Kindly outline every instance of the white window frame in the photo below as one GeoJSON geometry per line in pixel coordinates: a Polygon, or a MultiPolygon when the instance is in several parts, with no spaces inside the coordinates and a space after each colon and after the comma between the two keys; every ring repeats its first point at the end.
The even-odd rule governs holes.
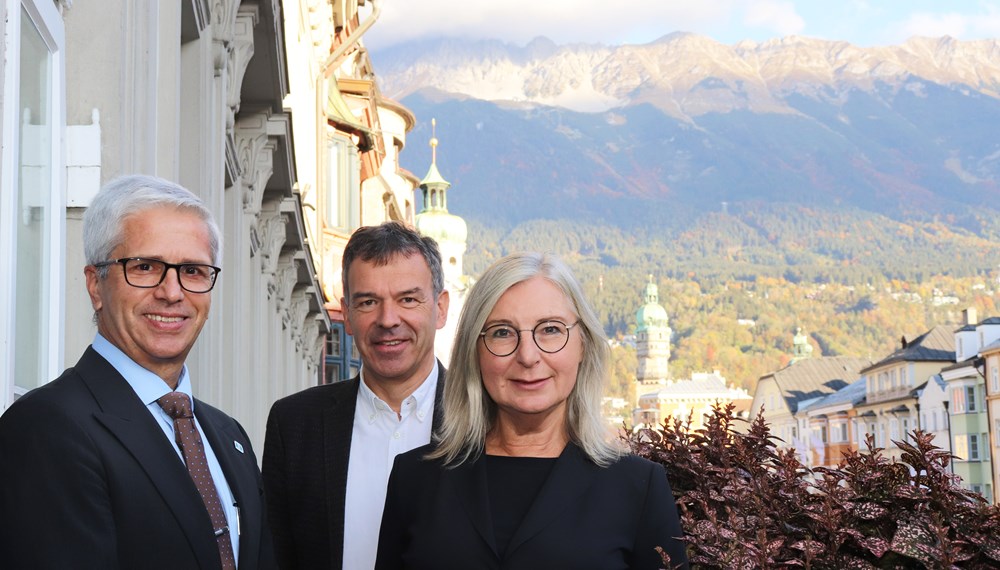
{"type": "Polygon", "coordinates": [[[14,347],[16,298],[16,224],[10,223],[19,216],[16,206],[18,198],[20,173],[20,101],[21,9],[31,19],[51,54],[51,73],[48,96],[51,103],[51,173],[50,188],[44,205],[49,216],[47,243],[50,252],[47,258],[48,289],[43,301],[47,304],[47,318],[43,326],[49,340],[39,382],[43,383],[55,378],[63,369],[65,302],[65,164],[64,155],[65,107],[65,32],[63,19],[53,0],[4,0],[5,17],[4,45],[2,156],[0,168],[0,364],[0,411],[5,410],[24,390],[15,386],[14,347]]]}
{"type": "Polygon", "coordinates": [[[352,139],[341,134],[331,128],[327,132],[324,150],[325,154],[323,168],[325,172],[324,177],[328,186],[325,190],[325,198],[322,215],[325,228],[350,233],[360,225],[361,182],[360,178],[361,161],[357,148],[352,139]],[[331,162],[335,162],[336,173],[331,170],[331,162]],[[338,219],[331,219],[334,215],[338,219]]]}
{"type": "Polygon", "coordinates": [[[978,407],[976,386],[972,385],[972,386],[965,386],[966,408],[967,412],[977,412],[979,411],[978,407]]]}
{"type": "Polygon", "coordinates": [[[968,434],[968,459],[971,461],[978,461],[982,459],[982,454],[979,435],[975,434],[968,434]]]}

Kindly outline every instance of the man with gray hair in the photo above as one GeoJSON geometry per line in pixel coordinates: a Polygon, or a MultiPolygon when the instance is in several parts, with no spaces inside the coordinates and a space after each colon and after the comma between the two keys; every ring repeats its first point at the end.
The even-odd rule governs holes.
{"type": "Polygon", "coordinates": [[[278,561],[283,570],[315,568],[360,570],[374,566],[387,480],[396,454],[427,444],[439,420],[440,401],[444,382],[444,368],[433,355],[435,332],[446,324],[449,298],[444,286],[440,254],[436,242],[397,222],[359,228],[349,240],[342,259],[344,330],[352,335],[362,361],[361,373],[348,381],[314,387],[275,402],[269,416],[263,456],[263,472],[278,561]]]}
{"type": "Polygon", "coordinates": [[[101,189],[84,215],[85,278],[98,329],[93,342],[76,364],[55,380],[21,397],[0,418],[0,553],[11,568],[274,568],[275,560],[262,497],[262,481],[247,434],[232,417],[192,397],[192,379],[184,363],[208,316],[212,291],[221,270],[221,237],[211,213],[197,196],[179,185],[151,176],[126,176],[112,181],[101,189]]]}

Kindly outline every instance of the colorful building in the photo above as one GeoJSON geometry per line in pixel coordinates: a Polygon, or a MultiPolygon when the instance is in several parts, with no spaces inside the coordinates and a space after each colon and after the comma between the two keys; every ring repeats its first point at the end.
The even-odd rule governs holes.
{"type": "Polygon", "coordinates": [[[926,384],[933,375],[941,373],[942,369],[955,362],[954,337],[950,327],[938,326],[912,339],[903,338],[899,349],[877,362],[859,371],[866,381],[866,401],[858,406],[859,429],[874,436],[876,445],[885,449],[886,457],[899,458],[901,452],[895,442],[909,440],[909,433],[918,427],[919,415],[918,402],[918,390],[926,384]]]}
{"type": "MultiPolygon", "coordinates": [[[[811,418],[807,412],[810,406],[852,384],[859,378],[861,369],[871,364],[871,360],[842,356],[812,357],[792,362],[781,370],[762,376],[758,381],[751,406],[750,417],[751,421],[762,415],[770,427],[771,433],[781,439],[780,447],[796,449],[802,462],[807,465],[827,456],[826,451],[814,457],[811,449],[812,429],[821,425],[809,423],[821,418],[811,418]]],[[[829,422],[826,427],[829,434],[829,422]]]]}

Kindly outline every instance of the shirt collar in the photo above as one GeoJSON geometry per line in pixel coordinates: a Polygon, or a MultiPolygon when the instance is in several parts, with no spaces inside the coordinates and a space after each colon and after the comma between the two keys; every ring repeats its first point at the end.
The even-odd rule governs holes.
{"type": "MultiPolygon", "coordinates": [[[[133,360],[99,333],[97,333],[92,344],[93,349],[104,358],[120,373],[146,406],[154,403],[161,397],[171,391],[169,386],[156,374],[142,367],[133,360]]],[[[182,368],[176,391],[185,393],[191,398],[192,412],[194,408],[194,402],[186,363],[182,368]]]]}
{"type": "MultiPolygon", "coordinates": [[[[438,375],[438,362],[435,358],[433,368],[425,379],[411,395],[403,401],[404,411],[414,412],[417,418],[422,422],[426,419],[430,419],[431,412],[435,398],[438,375]],[[414,402],[410,408],[406,406],[407,402],[414,402]]],[[[360,374],[359,401],[363,403],[368,413],[373,414],[379,411],[392,411],[390,407],[384,402],[369,388],[364,380],[364,368],[363,365],[360,374]]]]}

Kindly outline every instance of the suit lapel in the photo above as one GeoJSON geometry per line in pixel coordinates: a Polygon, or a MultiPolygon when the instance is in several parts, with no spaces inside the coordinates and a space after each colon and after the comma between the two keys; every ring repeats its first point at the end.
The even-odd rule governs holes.
{"type": "Polygon", "coordinates": [[[351,443],[357,396],[361,378],[357,376],[347,381],[351,384],[347,389],[334,392],[330,402],[323,413],[323,443],[326,504],[329,532],[330,559],[334,568],[342,567],[347,480],[351,443]]]}
{"type": "Polygon", "coordinates": [[[133,456],[158,490],[184,532],[193,551],[202,567],[218,567],[221,563],[216,545],[212,539],[213,533],[210,519],[199,494],[183,463],[152,416],[117,370],[92,348],[88,348],[75,368],[103,411],[95,413],[95,418],[111,432],[133,456]]]}
{"type": "MultiPolygon", "coordinates": [[[[230,489],[239,508],[238,512],[240,517],[250,517],[245,520],[253,520],[257,518],[248,509],[253,509],[251,497],[260,497],[260,490],[253,472],[240,466],[240,452],[236,447],[236,443],[240,444],[245,452],[251,448],[249,442],[236,428],[236,424],[227,418],[218,417],[219,413],[214,411],[201,401],[196,402],[195,413],[207,440],[218,460],[230,489]]],[[[240,555],[239,559],[241,568],[255,568],[256,553],[260,540],[260,527],[254,523],[239,527],[240,535],[240,555]]]]}
{"type": "Polygon", "coordinates": [[[556,462],[523,521],[512,537],[506,552],[508,558],[516,549],[542,530],[570,506],[578,503],[581,497],[590,487],[600,468],[589,460],[575,444],[569,443],[556,462]]]}
{"type": "Polygon", "coordinates": [[[491,549],[495,556],[498,556],[491,514],[489,504],[489,495],[485,457],[481,454],[476,460],[464,463],[452,469],[442,469],[442,480],[454,489],[462,506],[474,527],[491,549]]]}

